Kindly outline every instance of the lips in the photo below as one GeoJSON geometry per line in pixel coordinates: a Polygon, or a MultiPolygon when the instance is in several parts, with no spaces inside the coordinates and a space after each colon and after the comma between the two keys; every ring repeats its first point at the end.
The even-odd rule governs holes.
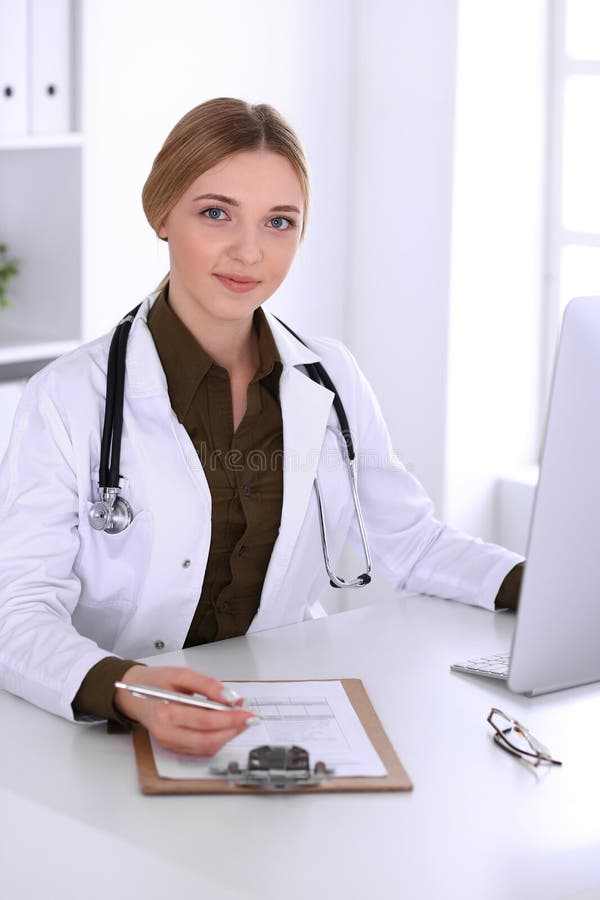
{"type": "Polygon", "coordinates": [[[219,277],[223,278],[240,283],[246,284],[251,283],[258,283],[258,280],[247,276],[239,275],[231,273],[214,273],[219,277]]]}
{"type": "Polygon", "coordinates": [[[224,286],[229,290],[233,292],[242,293],[248,292],[256,288],[260,283],[258,280],[250,279],[246,276],[233,276],[215,273],[215,276],[220,282],[224,286]]]}

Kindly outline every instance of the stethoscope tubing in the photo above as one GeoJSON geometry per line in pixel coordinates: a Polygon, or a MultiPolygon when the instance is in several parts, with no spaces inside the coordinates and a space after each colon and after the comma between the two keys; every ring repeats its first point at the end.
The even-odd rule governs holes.
{"type": "Polygon", "coordinates": [[[120,456],[123,422],[124,388],[126,365],[126,351],[129,332],[139,305],[122,319],[116,329],[112,339],[109,352],[107,374],[107,386],[99,472],[99,483],[102,488],[119,488],[120,474],[120,456]]]}
{"type": "Polygon", "coordinates": [[[366,563],[366,571],[355,579],[349,581],[341,578],[335,574],[331,565],[325,521],[319,481],[318,476],[314,479],[314,487],[316,496],[323,554],[325,567],[330,580],[330,585],[335,588],[357,588],[367,585],[371,580],[372,563],[370,550],[357,489],[356,464],[355,460],[349,460],[348,469],[355,511],[366,563]]]}

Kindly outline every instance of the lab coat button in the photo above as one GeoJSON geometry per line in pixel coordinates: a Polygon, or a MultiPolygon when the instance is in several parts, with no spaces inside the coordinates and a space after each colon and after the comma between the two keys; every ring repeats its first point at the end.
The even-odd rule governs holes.
{"type": "Polygon", "coordinates": [[[189,568],[191,565],[191,560],[189,559],[184,559],[182,563],[182,567],[185,568],[189,568]]]}
{"type": "Polygon", "coordinates": [[[164,649],[165,645],[164,641],[160,640],[156,640],[154,644],[155,648],[159,650],[160,650],[164,649]]]}

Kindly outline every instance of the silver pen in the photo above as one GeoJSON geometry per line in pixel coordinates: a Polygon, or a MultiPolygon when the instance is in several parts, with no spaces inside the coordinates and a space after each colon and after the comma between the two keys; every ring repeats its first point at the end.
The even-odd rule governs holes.
{"type": "MultiPolygon", "coordinates": [[[[238,707],[214,701],[201,694],[189,694],[172,691],[152,686],[135,684],[128,684],[118,681],[113,685],[117,688],[128,690],[134,696],[142,698],[152,698],[184,705],[192,706],[210,710],[223,711],[230,711],[238,709],[243,712],[245,707],[238,707]]],[[[257,718],[261,718],[257,713],[252,714],[257,718]]]]}

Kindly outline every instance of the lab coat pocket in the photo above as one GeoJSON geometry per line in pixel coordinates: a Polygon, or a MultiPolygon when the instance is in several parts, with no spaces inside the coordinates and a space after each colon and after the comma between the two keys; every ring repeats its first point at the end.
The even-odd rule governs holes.
{"type": "MultiPolygon", "coordinates": [[[[88,605],[131,603],[136,601],[142,586],[150,557],[153,534],[153,521],[151,511],[145,510],[136,514],[131,523],[124,531],[114,534],[94,530],[87,521],[84,528],[80,526],[80,551],[74,566],[82,584],[82,602],[88,605]]],[[[92,504],[88,502],[88,511],[92,504]]]]}
{"type": "Polygon", "coordinates": [[[80,549],[74,567],[75,571],[81,582],[80,600],[73,615],[73,621],[79,632],[90,636],[106,649],[111,649],[124,625],[136,609],[147,574],[153,542],[153,518],[150,511],[137,512],[128,528],[116,535],[92,529],[86,522],[86,527],[80,527],[80,549]]]}
{"type": "Polygon", "coordinates": [[[135,547],[141,538],[136,535],[140,531],[144,534],[151,522],[152,516],[148,510],[141,511],[134,515],[128,527],[117,533],[111,533],[93,528],[90,523],[89,514],[93,505],[92,501],[87,501],[85,520],[80,526],[80,535],[82,542],[94,544],[99,551],[105,555],[107,559],[119,560],[124,549],[130,547],[135,547]]]}

